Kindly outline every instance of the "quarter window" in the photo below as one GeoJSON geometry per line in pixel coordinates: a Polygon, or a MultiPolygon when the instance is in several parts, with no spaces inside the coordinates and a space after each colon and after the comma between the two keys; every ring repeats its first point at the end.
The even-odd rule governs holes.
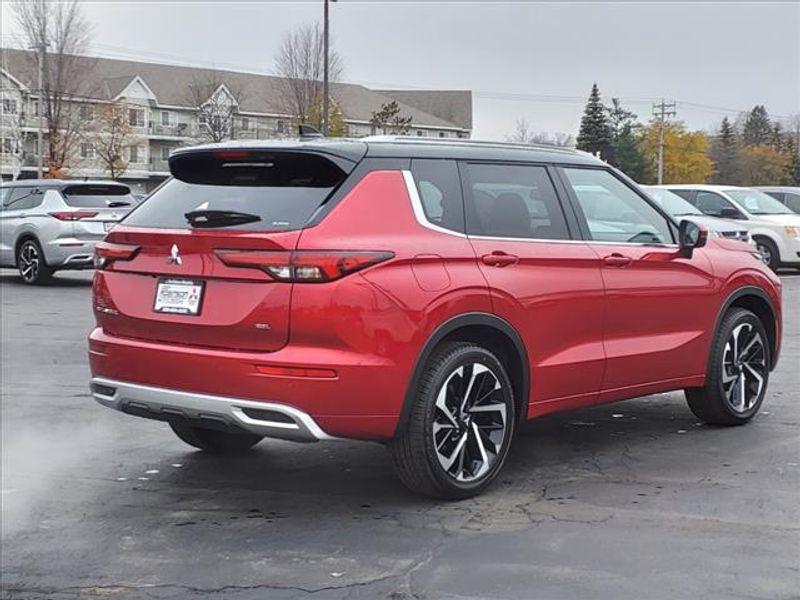
{"type": "Polygon", "coordinates": [[[10,192],[6,197],[4,203],[6,210],[24,210],[31,209],[41,204],[43,198],[43,194],[34,188],[30,187],[19,187],[17,188],[12,188],[10,192]]]}
{"type": "Polygon", "coordinates": [[[543,239],[570,239],[563,211],[550,178],[545,167],[530,165],[473,164],[465,164],[465,195],[467,230],[469,234],[496,237],[543,239]]]}
{"type": "Polygon", "coordinates": [[[432,224],[451,230],[460,232],[464,232],[464,215],[458,169],[454,160],[413,159],[411,169],[426,218],[432,224]]]}
{"type": "Polygon", "coordinates": [[[587,223],[591,239],[597,241],[625,243],[673,243],[673,236],[667,219],[641,196],[608,171],[595,169],[565,168],[564,171],[578,201],[579,206],[587,223]]]}

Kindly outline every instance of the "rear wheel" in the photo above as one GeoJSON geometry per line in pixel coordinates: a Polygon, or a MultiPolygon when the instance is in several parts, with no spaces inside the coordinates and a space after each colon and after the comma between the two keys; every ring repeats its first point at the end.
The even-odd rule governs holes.
{"type": "Polygon", "coordinates": [[[462,342],[451,342],[443,345],[429,360],[416,391],[408,420],[404,428],[389,445],[395,468],[402,482],[413,491],[425,495],[449,499],[467,498],[478,494],[491,483],[500,470],[508,452],[515,425],[515,406],[512,386],[503,366],[490,351],[474,344],[462,342]]]}
{"type": "Polygon", "coordinates": [[[774,271],[777,271],[780,265],[780,257],[778,249],[774,243],[767,238],[757,237],[755,239],[758,251],[761,255],[762,261],[774,271]]]}
{"type": "Polygon", "coordinates": [[[717,425],[737,425],[746,423],[758,412],[766,392],[769,376],[770,352],[767,334],[761,321],[753,312],[740,308],[733,308],[725,316],[716,334],[709,362],[706,384],[703,388],[695,388],[684,390],[690,408],[695,415],[706,423],[717,425]]]}
{"type": "Polygon", "coordinates": [[[227,432],[191,426],[181,422],[170,422],[170,426],[175,434],[184,442],[194,447],[210,453],[221,454],[232,454],[244,452],[261,441],[264,437],[253,434],[227,432]]]}
{"type": "Polygon", "coordinates": [[[20,244],[17,253],[17,266],[21,277],[24,283],[32,285],[40,285],[49,282],[53,274],[53,270],[47,266],[41,247],[35,239],[27,239],[20,244]]]}

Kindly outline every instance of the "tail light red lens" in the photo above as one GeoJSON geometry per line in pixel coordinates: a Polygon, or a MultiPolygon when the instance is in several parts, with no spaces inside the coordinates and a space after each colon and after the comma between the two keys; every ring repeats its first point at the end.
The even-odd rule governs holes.
{"type": "Polygon", "coordinates": [[[62,221],[77,221],[83,219],[92,218],[97,216],[97,212],[81,210],[77,210],[75,211],[59,211],[47,213],[51,216],[62,221]]]}
{"type": "Polygon", "coordinates": [[[141,247],[134,245],[119,244],[107,242],[98,242],[95,247],[95,267],[99,269],[105,269],[112,261],[125,261],[133,259],[139,251],[141,247]]]}
{"type": "Polygon", "coordinates": [[[233,267],[261,269],[279,282],[322,283],[336,280],[345,276],[394,257],[393,252],[377,251],[330,251],[326,250],[274,251],[262,251],[216,250],[216,254],[224,264],[233,267]]]}

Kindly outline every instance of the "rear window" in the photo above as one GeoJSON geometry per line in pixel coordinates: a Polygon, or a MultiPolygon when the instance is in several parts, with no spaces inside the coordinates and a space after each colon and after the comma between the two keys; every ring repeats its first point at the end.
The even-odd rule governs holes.
{"type": "Polygon", "coordinates": [[[137,203],[128,186],[120,185],[108,185],[83,184],[67,186],[61,191],[67,205],[79,208],[101,208],[133,206],[137,203]]]}
{"type": "Polygon", "coordinates": [[[259,219],[254,222],[221,226],[216,228],[261,231],[284,231],[302,228],[314,212],[346,177],[346,173],[328,159],[317,155],[293,153],[258,153],[243,151],[228,151],[175,157],[169,162],[174,177],[151,194],[146,201],[124,219],[124,224],[128,226],[175,229],[190,227],[185,214],[196,211],[227,211],[252,215],[259,219]]]}

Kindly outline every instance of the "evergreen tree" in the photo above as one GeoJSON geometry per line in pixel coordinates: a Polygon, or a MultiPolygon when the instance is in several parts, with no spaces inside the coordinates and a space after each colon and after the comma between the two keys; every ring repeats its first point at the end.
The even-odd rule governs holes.
{"type": "Polygon", "coordinates": [[[712,179],[714,183],[733,185],[737,185],[739,178],[737,161],[738,157],[738,141],[736,131],[726,116],[721,123],[719,132],[712,144],[711,151],[711,157],[715,164],[716,172],[712,179]]]}
{"type": "Polygon", "coordinates": [[[747,116],[744,123],[742,133],[743,142],[747,146],[759,145],[769,143],[772,138],[773,131],[772,124],[766,109],[763,105],[756,105],[747,116]]]}
{"type": "Polygon", "coordinates": [[[599,88],[595,82],[592,88],[581,122],[579,133],[577,139],[577,148],[593,154],[600,153],[601,158],[608,160],[613,157],[612,136],[612,131],[608,120],[607,111],[601,100],[599,88]]]}
{"type": "Polygon", "coordinates": [[[637,129],[634,124],[629,123],[624,125],[614,141],[614,165],[637,182],[644,182],[649,180],[649,166],[641,150],[637,133],[637,129]]]}
{"type": "Polygon", "coordinates": [[[630,125],[632,126],[636,123],[637,115],[631,111],[623,108],[618,98],[612,98],[612,105],[606,108],[610,128],[614,139],[620,136],[626,126],[630,125]]]}

